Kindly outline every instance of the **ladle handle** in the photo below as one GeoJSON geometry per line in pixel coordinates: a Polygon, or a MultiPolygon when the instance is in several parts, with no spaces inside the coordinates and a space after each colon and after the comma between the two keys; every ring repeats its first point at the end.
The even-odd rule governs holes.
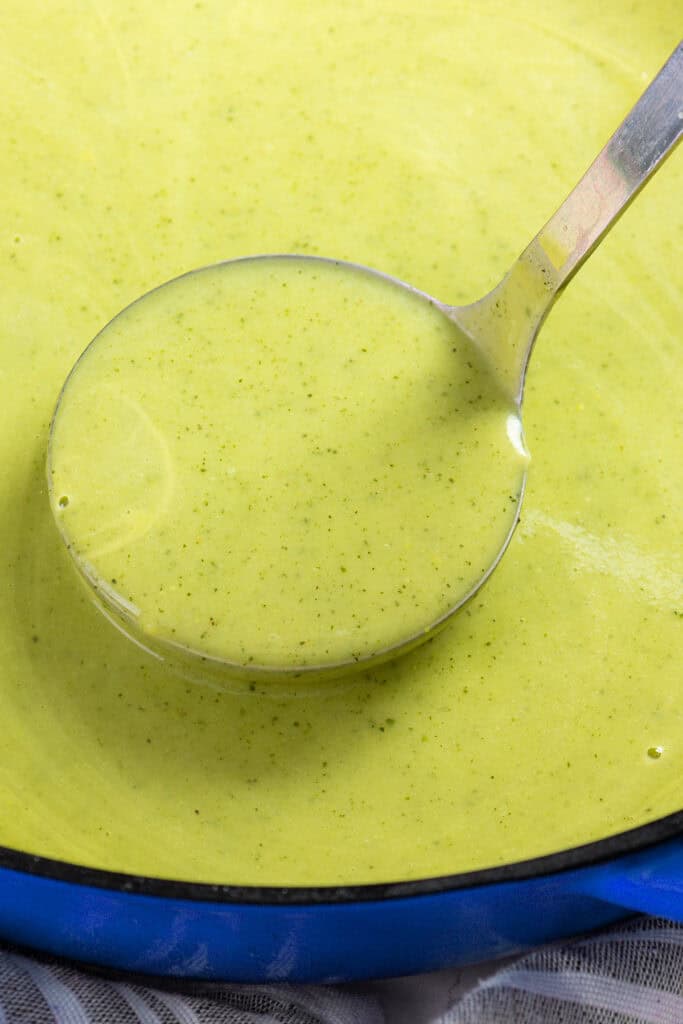
{"type": "Polygon", "coordinates": [[[677,143],[683,132],[683,42],[676,49],[564,202],[530,243],[498,286],[480,301],[469,306],[451,308],[451,315],[480,345],[496,367],[502,380],[517,400],[521,400],[525,372],[535,338],[556,297],[677,143]]]}
{"type": "Polygon", "coordinates": [[[552,286],[555,291],[563,287],[599,243],[605,234],[674,147],[683,132],[683,43],[680,43],[672,55],[634,106],[578,183],[559,208],[525,250],[532,258],[547,261],[552,286]]]}

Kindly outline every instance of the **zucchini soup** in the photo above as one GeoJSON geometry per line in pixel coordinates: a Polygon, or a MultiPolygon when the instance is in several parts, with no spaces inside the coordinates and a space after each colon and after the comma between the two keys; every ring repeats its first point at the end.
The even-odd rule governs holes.
{"type": "Polygon", "coordinates": [[[337,256],[375,266],[457,304],[473,300],[494,284],[577,178],[678,41],[678,6],[668,0],[622,5],[502,3],[327,3],[213,3],[68,5],[7,0],[0,14],[0,72],[3,76],[2,257],[0,537],[0,845],[54,858],[135,874],[244,885],[334,885],[409,879],[475,869],[547,853],[632,827],[680,809],[683,729],[680,701],[681,316],[681,161],[674,156],[611,233],[550,316],[527,377],[523,422],[531,459],[521,524],[492,579],[434,640],[393,664],[318,686],[245,684],[228,691],[185,681],[106,623],[80,584],[51,516],[45,470],[49,424],[62,384],[82,349],[119,310],[152,287],[193,267],[265,251],[337,256]]]}
{"type": "Polygon", "coordinates": [[[210,672],[215,681],[236,674],[302,677],[302,669],[349,669],[403,645],[427,639],[435,626],[483,582],[516,520],[527,461],[517,406],[471,340],[439,308],[396,282],[338,261],[292,256],[238,259],[187,274],[147,294],[116,317],[85,351],[65,384],[51,428],[48,465],[51,505],[62,534],[96,600],[136,639],[185,671],[210,672]]]}

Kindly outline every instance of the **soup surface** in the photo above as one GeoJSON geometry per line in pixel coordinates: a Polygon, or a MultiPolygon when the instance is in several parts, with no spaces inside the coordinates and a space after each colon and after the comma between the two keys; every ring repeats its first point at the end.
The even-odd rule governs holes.
{"type": "Polygon", "coordinates": [[[248,3],[183,2],[169,6],[5,1],[0,14],[4,144],[0,152],[2,245],[0,567],[0,845],[121,871],[224,883],[302,885],[385,881],[475,869],[595,839],[679,809],[683,738],[680,704],[681,302],[681,160],[674,155],[578,276],[545,327],[527,379],[524,418],[531,463],[522,521],[504,561],[483,590],[437,639],[392,666],[316,688],[237,687],[228,693],[184,682],[109,626],[84,593],[51,517],[45,471],[48,426],[61,386],[79,353],[113,315],[148,289],[193,267],[264,250],[323,254],[377,266],[451,303],[471,301],[494,284],[583,170],[679,39],[677,3],[594,4],[465,2],[310,4],[295,0],[248,3]]]}
{"type": "Polygon", "coordinates": [[[483,581],[515,522],[527,462],[518,410],[474,344],[438,307],[386,278],[328,260],[250,258],[202,269],[152,291],[114,318],[78,361],[61,396],[51,432],[48,470],[53,510],[76,564],[108,611],[137,638],[170,660],[190,650],[237,669],[291,670],[359,661],[425,635],[483,581]]]}

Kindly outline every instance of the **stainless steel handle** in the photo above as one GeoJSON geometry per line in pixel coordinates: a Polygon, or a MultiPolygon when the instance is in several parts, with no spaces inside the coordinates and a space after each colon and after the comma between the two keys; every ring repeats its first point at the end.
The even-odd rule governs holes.
{"type": "Polygon", "coordinates": [[[683,42],[676,49],[564,202],[533,239],[498,286],[481,300],[466,307],[447,307],[449,314],[482,348],[496,368],[502,381],[517,401],[521,401],[525,373],[535,338],[556,297],[681,138],[683,131],[683,42]]]}
{"type": "Polygon", "coordinates": [[[545,257],[552,274],[551,286],[558,289],[565,285],[674,147],[683,132],[683,43],[681,43],[635,105],[573,190],[523,253],[540,260],[545,257]]]}

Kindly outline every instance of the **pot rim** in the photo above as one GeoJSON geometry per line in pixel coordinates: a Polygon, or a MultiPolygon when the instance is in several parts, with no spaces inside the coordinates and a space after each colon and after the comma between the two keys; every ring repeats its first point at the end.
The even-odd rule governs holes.
{"type": "Polygon", "coordinates": [[[162,878],[112,871],[45,857],[0,845],[0,871],[9,870],[68,884],[105,890],[130,895],[221,904],[294,906],[370,902],[443,893],[495,884],[530,880],[544,876],[597,865],[623,855],[639,852],[659,843],[683,834],[683,809],[642,825],[594,841],[536,857],[471,871],[411,880],[347,885],[293,886],[247,886],[162,878]]]}

